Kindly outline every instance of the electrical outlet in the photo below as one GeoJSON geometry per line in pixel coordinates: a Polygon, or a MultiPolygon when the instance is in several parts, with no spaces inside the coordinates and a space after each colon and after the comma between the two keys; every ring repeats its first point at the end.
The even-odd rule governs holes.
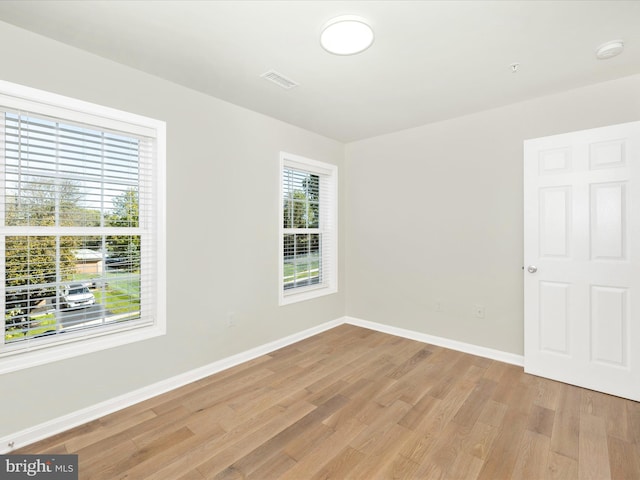
{"type": "Polygon", "coordinates": [[[485,309],[484,305],[476,304],[473,311],[474,313],[474,317],[479,318],[485,318],[485,309]]]}
{"type": "Polygon", "coordinates": [[[442,310],[442,302],[438,301],[435,302],[434,311],[437,312],[441,312],[442,310]]]}
{"type": "Polygon", "coordinates": [[[235,314],[234,312],[230,312],[227,316],[226,323],[227,328],[234,327],[236,324],[235,314]]]}

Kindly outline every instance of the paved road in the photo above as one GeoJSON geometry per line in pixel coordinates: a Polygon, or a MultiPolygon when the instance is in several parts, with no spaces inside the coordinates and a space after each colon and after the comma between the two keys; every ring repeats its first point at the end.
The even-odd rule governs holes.
{"type": "Polygon", "coordinates": [[[92,305],[94,306],[77,309],[61,311],[58,318],[61,329],[67,328],[90,322],[98,321],[110,314],[105,308],[105,306],[101,304],[92,305]]]}

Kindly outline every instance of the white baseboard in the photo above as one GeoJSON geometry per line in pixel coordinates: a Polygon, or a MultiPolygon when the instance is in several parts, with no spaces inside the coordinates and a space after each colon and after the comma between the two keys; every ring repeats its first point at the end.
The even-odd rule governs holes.
{"type": "Polygon", "coordinates": [[[105,401],[49,421],[0,438],[0,454],[5,454],[13,450],[44,439],[140,402],[240,364],[302,340],[345,323],[344,318],[339,318],[254,348],[153,384],[105,401]]]}
{"type": "Polygon", "coordinates": [[[352,317],[345,317],[345,323],[365,328],[430,344],[499,361],[519,366],[524,366],[524,356],[489,348],[436,336],[373,322],[352,317]]]}
{"type": "Polygon", "coordinates": [[[525,365],[523,356],[444,338],[351,317],[342,317],[268,343],[156,383],[46,422],[0,438],[0,454],[4,454],[104,416],[127,407],[253,359],[330,329],[345,323],[381,332],[480,356],[519,366],[525,365]]]}

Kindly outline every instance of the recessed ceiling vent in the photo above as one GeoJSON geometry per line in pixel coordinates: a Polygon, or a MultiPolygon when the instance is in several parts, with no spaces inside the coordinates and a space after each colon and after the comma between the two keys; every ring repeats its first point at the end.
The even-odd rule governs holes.
{"type": "Polygon", "coordinates": [[[274,83],[287,90],[291,89],[299,85],[298,83],[292,80],[273,70],[270,70],[259,76],[274,83]]]}

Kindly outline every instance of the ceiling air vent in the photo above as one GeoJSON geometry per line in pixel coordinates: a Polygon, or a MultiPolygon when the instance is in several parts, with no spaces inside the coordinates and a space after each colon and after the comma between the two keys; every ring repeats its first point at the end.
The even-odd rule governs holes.
{"type": "Polygon", "coordinates": [[[260,75],[260,77],[270,81],[278,85],[283,88],[288,90],[297,86],[298,86],[298,83],[292,80],[287,78],[281,74],[272,70],[270,70],[260,75]]]}

